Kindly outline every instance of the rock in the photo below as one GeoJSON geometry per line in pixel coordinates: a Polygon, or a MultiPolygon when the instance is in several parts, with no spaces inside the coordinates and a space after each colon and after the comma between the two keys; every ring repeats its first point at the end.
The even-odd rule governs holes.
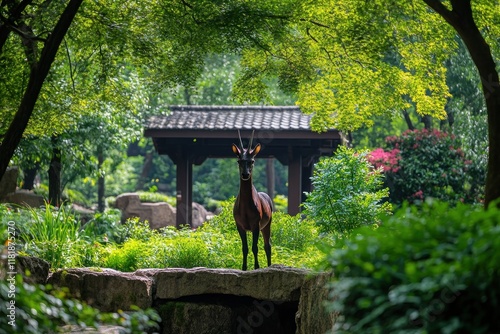
{"type": "Polygon", "coordinates": [[[221,294],[250,297],[255,299],[281,301],[299,301],[300,289],[304,282],[309,271],[295,268],[274,265],[260,270],[245,271],[230,269],[217,269],[199,268],[185,269],[181,268],[159,269],[141,269],[136,271],[137,275],[153,278],[156,286],[155,298],[166,299],[176,299],[187,296],[209,294],[221,294]]]}
{"type": "Polygon", "coordinates": [[[83,224],[84,224],[93,219],[94,215],[95,215],[95,211],[84,207],[80,205],[73,203],[72,205],[71,203],[71,208],[74,213],[78,218],[79,221],[83,224]]]}
{"type": "Polygon", "coordinates": [[[195,229],[202,225],[207,219],[208,212],[201,204],[194,202],[192,204],[192,222],[191,226],[194,230],[195,229]]]}
{"type": "Polygon", "coordinates": [[[175,212],[173,208],[170,204],[162,202],[158,203],[141,203],[139,197],[136,193],[125,193],[118,196],[115,201],[115,207],[121,210],[122,214],[122,222],[124,222],[130,218],[137,217],[142,221],[148,221],[151,228],[156,229],[167,226],[175,226],[176,224],[175,212]]]}
{"type": "MultiPolygon", "coordinates": [[[[130,218],[137,217],[142,221],[148,221],[151,228],[156,229],[167,226],[176,226],[176,209],[169,204],[164,202],[154,203],[142,203],[137,193],[125,193],[116,197],[115,203],[115,207],[122,211],[122,222],[124,222],[130,218]]],[[[208,212],[201,204],[193,202],[192,207],[192,228],[197,228],[203,224],[207,220],[208,212]]]]}
{"type": "Polygon", "coordinates": [[[313,328],[319,329],[321,333],[325,333],[331,329],[335,321],[337,315],[326,311],[323,305],[323,301],[329,300],[330,290],[326,288],[327,283],[333,278],[333,273],[321,273],[307,280],[302,287],[298,309],[295,317],[296,321],[297,329],[296,333],[305,334],[311,333],[310,329],[313,328]]]}
{"type": "Polygon", "coordinates": [[[232,310],[229,306],[201,303],[181,302],[171,301],[166,303],[159,308],[159,314],[162,319],[162,333],[190,334],[193,333],[216,334],[232,334],[232,310]],[[207,326],[207,319],[210,319],[210,326],[207,326]]]}
{"type": "Polygon", "coordinates": [[[109,269],[94,271],[90,269],[76,269],[60,270],[51,275],[48,282],[56,287],[67,287],[73,297],[79,298],[102,311],[128,310],[132,304],[143,308],[154,307],[162,317],[161,333],[294,333],[298,334],[323,333],[332,328],[335,317],[323,310],[323,302],[328,296],[328,291],[325,286],[332,276],[328,273],[315,273],[302,269],[274,265],[268,268],[244,272],[239,270],[223,269],[192,268],[142,269],[132,273],[124,273],[109,269]]]}
{"type": "Polygon", "coordinates": [[[7,169],[3,176],[0,180],[0,200],[2,200],[7,194],[12,193],[16,191],[18,174],[19,172],[18,167],[10,167],[12,168],[7,168],[7,169]]]}
{"type": "Polygon", "coordinates": [[[120,326],[102,325],[97,328],[92,328],[90,327],[84,328],[74,325],[67,325],[59,328],[61,333],[84,334],[122,334],[130,332],[125,329],[125,328],[120,326]]]}
{"type": "Polygon", "coordinates": [[[7,194],[4,199],[4,202],[35,208],[41,207],[45,205],[45,201],[43,196],[36,194],[30,190],[19,189],[14,192],[7,194]]]}
{"type": "Polygon", "coordinates": [[[142,309],[151,307],[153,299],[153,280],[147,277],[134,275],[133,273],[125,273],[110,269],[104,269],[101,271],[96,271],[86,268],[76,269],[58,270],[50,276],[47,282],[55,287],[68,287],[71,296],[82,300],[104,312],[110,312],[120,310],[129,310],[132,305],[137,306],[142,309]]]}
{"type": "Polygon", "coordinates": [[[46,261],[42,259],[36,257],[22,256],[17,256],[16,259],[17,272],[22,274],[24,282],[31,284],[45,284],[47,280],[49,274],[50,264],[46,261]]]}

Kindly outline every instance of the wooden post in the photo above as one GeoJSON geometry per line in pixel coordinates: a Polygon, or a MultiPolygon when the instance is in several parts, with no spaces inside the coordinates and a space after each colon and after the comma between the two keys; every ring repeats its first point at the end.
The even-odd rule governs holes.
{"type": "Polygon", "coordinates": [[[270,196],[274,204],[275,190],[275,176],[274,163],[274,159],[272,158],[268,158],[266,162],[266,168],[267,180],[266,178],[267,192],[269,196],[270,196]]]}
{"type": "Polygon", "coordinates": [[[177,194],[176,198],[177,202],[176,215],[176,223],[177,229],[183,225],[191,225],[192,221],[192,165],[191,161],[187,158],[182,158],[178,160],[176,168],[176,186],[177,194]]]}
{"type": "Polygon", "coordinates": [[[300,207],[302,196],[302,156],[299,155],[292,158],[289,163],[288,180],[288,213],[293,216],[300,213],[300,207]]]}

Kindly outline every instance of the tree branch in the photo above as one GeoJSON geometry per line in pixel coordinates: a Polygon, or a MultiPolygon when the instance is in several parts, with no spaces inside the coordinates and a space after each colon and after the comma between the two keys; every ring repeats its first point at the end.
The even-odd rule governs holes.
{"type": "MultiPolygon", "coordinates": [[[[445,19],[450,25],[455,26],[457,19],[457,18],[452,11],[448,10],[439,0],[423,0],[425,3],[437,13],[445,19]]],[[[452,1],[452,3],[453,3],[457,1],[452,1]]]]}

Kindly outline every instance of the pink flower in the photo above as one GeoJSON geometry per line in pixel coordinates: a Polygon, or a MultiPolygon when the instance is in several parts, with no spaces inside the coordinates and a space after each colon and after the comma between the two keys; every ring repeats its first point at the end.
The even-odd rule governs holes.
{"type": "Polygon", "coordinates": [[[393,172],[393,173],[397,172],[400,168],[398,164],[400,158],[399,154],[401,150],[395,149],[388,152],[383,150],[382,148],[378,148],[371,152],[368,156],[368,160],[374,167],[378,168],[382,168],[384,172],[393,172]]]}
{"type": "Polygon", "coordinates": [[[411,196],[417,199],[423,199],[424,197],[423,192],[424,191],[420,190],[416,192],[411,196]]]}

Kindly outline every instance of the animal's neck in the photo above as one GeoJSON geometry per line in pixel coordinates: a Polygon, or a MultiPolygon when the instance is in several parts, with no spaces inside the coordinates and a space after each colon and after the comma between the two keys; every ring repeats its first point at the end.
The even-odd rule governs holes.
{"type": "Polygon", "coordinates": [[[239,195],[240,199],[244,200],[250,198],[252,198],[253,190],[252,177],[250,176],[251,177],[247,180],[242,180],[240,177],[240,190],[239,195]]]}

